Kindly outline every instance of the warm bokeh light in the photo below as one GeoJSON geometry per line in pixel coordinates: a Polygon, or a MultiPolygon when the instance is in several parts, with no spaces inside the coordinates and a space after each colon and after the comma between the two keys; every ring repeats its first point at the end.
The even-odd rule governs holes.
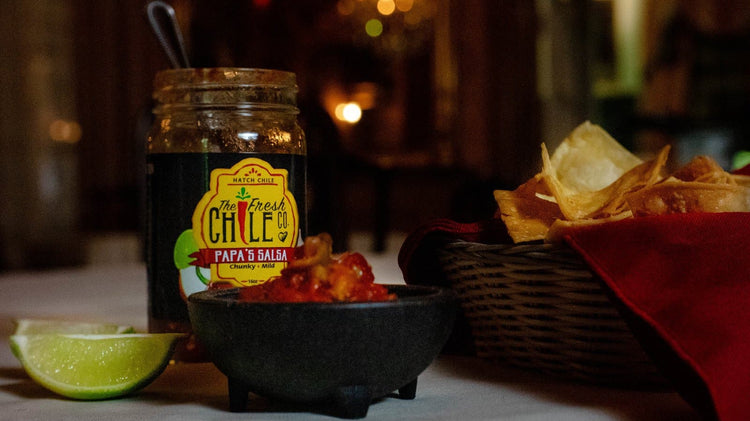
{"type": "Polygon", "coordinates": [[[81,125],[74,121],[69,121],[61,119],[57,119],[52,122],[49,127],[49,136],[53,141],[72,144],[76,143],[80,140],[82,133],[81,125]]]}
{"type": "Polygon", "coordinates": [[[395,10],[396,6],[394,0],[378,0],[377,5],[377,9],[379,13],[385,16],[391,15],[395,10]]]}
{"type": "Polygon", "coordinates": [[[404,15],[404,22],[408,25],[412,27],[416,27],[420,25],[423,19],[423,14],[416,11],[413,12],[404,15]]]}
{"type": "Polygon", "coordinates": [[[351,101],[357,103],[363,111],[374,108],[375,106],[378,87],[375,83],[369,82],[361,82],[354,86],[351,96],[351,101]]]}
{"type": "Polygon", "coordinates": [[[411,10],[413,6],[414,2],[414,0],[395,0],[395,6],[399,11],[403,12],[407,12],[411,10]]]}
{"type": "Polygon", "coordinates": [[[371,37],[377,37],[381,35],[383,31],[383,25],[381,21],[377,19],[371,19],[366,22],[365,26],[365,30],[367,34],[371,37]]]}
{"type": "Polygon", "coordinates": [[[355,102],[350,102],[348,103],[342,103],[337,105],[335,111],[335,115],[338,120],[353,124],[357,123],[361,119],[362,115],[362,110],[360,106],[355,102]]]}
{"type": "Polygon", "coordinates": [[[337,3],[337,9],[338,13],[344,16],[351,15],[354,11],[356,6],[354,0],[339,0],[337,3]]]}

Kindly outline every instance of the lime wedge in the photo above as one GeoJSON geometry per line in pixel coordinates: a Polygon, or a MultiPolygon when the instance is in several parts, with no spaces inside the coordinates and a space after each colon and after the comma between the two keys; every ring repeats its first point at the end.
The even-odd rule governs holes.
{"type": "Polygon", "coordinates": [[[185,335],[168,333],[154,334],[135,334],[46,334],[14,335],[10,336],[10,345],[30,377],[44,387],[63,396],[75,399],[90,400],[106,399],[121,396],[135,391],[151,383],[167,366],[173,353],[176,340],[185,335]]]}
{"type": "MultiPolygon", "coordinates": [[[[51,320],[39,319],[19,319],[15,321],[16,327],[14,334],[18,335],[39,334],[116,334],[131,333],[135,332],[132,326],[127,326],[104,323],[76,322],[72,321],[51,320]]],[[[12,347],[10,348],[14,355],[20,360],[20,356],[16,354],[16,350],[12,347]]]]}
{"type": "Polygon", "coordinates": [[[18,335],[24,334],[61,333],[94,334],[112,334],[131,333],[135,331],[132,326],[125,326],[113,324],[101,323],[94,323],[54,320],[34,319],[18,319],[16,322],[16,328],[14,333],[18,335]]]}

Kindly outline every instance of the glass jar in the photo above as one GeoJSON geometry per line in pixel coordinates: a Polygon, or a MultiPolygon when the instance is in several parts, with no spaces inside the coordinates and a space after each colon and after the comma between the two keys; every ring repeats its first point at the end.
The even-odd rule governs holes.
{"type": "MultiPolygon", "coordinates": [[[[273,70],[234,68],[209,68],[205,69],[173,69],[159,72],[154,81],[155,119],[147,142],[147,247],[149,310],[149,332],[191,332],[186,301],[190,294],[211,287],[247,286],[261,283],[278,274],[287,264],[287,259],[306,234],[306,145],[304,133],[297,121],[296,78],[293,73],[273,70]]],[[[175,360],[204,360],[199,344],[192,337],[175,354],[175,360]]]]}

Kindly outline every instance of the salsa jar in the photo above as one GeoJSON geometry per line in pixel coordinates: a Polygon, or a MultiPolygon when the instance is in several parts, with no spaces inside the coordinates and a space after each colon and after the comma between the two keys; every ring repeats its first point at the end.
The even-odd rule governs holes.
{"type": "Polygon", "coordinates": [[[186,332],[190,336],[175,353],[176,361],[204,360],[201,348],[192,336],[187,309],[187,297],[191,294],[212,287],[250,286],[262,283],[279,274],[287,264],[293,250],[306,237],[306,140],[298,121],[296,74],[277,70],[236,68],[192,68],[163,70],[157,74],[154,81],[154,122],[148,136],[146,158],[147,196],[146,253],[148,272],[149,332],[186,332]]]}

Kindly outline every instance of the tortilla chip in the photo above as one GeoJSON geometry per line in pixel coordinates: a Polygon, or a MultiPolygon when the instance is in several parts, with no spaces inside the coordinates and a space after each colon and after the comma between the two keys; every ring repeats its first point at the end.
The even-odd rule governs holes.
{"type": "Polygon", "coordinates": [[[498,205],[497,217],[502,218],[514,243],[542,240],[549,242],[561,241],[567,231],[578,227],[606,223],[626,218],[674,213],[701,212],[750,212],[750,177],[727,173],[710,157],[698,156],[665,179],[663,173],[671,147],[665,146],[654,159],[644,162],[629,152],[606,133],[601,127],[585,122],[574,130],[550,156],[545,144],[541,144],[542,154],[542,172],[513,191],[496,190],[494,195],[498,205]]]}
{"type": "Polygon", "coordinates": [[[583,219],[574,221],[560,220],[555,221],[551,226],[545,237],[545,242],[550,243],[557,243],[562,242],[565,234],[570,230],[582,227],[596,225],[634,217],[630,211],[626,211],[606,218],[592,219],[583,219]]]}
{"type": "Polygon", "coordinates": [[[635,217],[679,213],[702,212],[745,212],[750,211],[750,188],[738,185],[720,184],[697,182],[667,181],[643,189],[628,195],[627,200],[628,205],[635,217]]]}
{"type": "Polygon", "coordinates": [[[695,156],[692,160],[676,171],[671,175],[676,179],[688,182],[694,181],[719,184],[736,184],[731,174],[727,172],[713,159],[707,156],[695,156]]]}
{"type": "Polygon", "coordinates": [[[542,182],[541,175],[537,175],[513,191],[495,190],[494,195],[499,207],[498,212],[506,226],[509,234],[515,243],[539,240],[544,239],[549,228],[556,219],[563,218],[557,204],[541,198],[538,196],[548,194],[546,187],[542,182]]]}
{"type": "Polygon", "coordinates": [[[555,169],[554,176],[558,178],[561,183],[574,192],[597,191],[611,184],[629,170],[643,162],[640,158],[630,152],[613,138],[601,127],[586,121],[573,130],[569,135],[555,150],[550,159],[551,167],[555,169]]]}
{"type": "Polygon", "coordinates": [[[576,191],[568,187],[558,178],[546,150],[543,144],[542,158],[543,162],[542,178],[554,197],[565,219],[569,220],[588,219],[598,217],[608,217],[624,212],[627,205],[624,198],[626,194],[649,185],[656,183],[662,179],[661,173],[666,163],[670,147],[666,145],[655,159],[636,166],[623,174],[612,183],[597,191],[576,191]]]}

